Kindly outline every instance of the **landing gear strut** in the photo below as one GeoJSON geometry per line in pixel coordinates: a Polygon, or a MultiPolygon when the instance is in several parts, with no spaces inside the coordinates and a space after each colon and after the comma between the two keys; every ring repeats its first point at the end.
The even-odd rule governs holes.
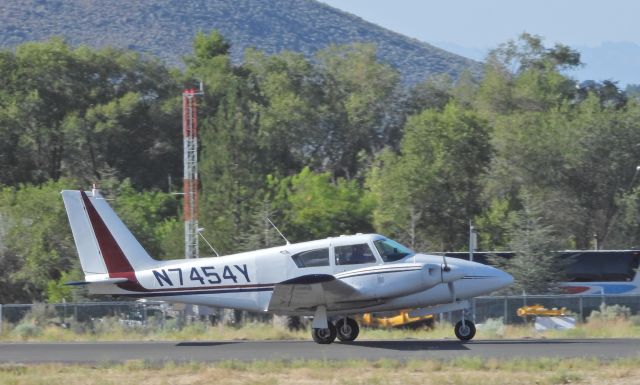
{"type": "Polygon", "coordinates": [[[312,328],[312,337],[315,342],[319,344],[331,344],[335,339],[337,335],[337,331],[335,326],[330,322],[328,324],[328,328],[312,328]]]}
{"type": "Polygon", "coordinates": [[[455,325],[454,330],[456,337],[462,341],[469,341],[475,336],[476,330],[474,323],[468,320],[463,319],[455,325]]]}
{"type": "Polygon", "coordinates": [[[359,328],[358,324],[354,319],[345,317],[338,320],[335,326],[337,330],[337,338],[343,342],[347,342],[354,341],[357,337],[359,333],[359,328]]]}

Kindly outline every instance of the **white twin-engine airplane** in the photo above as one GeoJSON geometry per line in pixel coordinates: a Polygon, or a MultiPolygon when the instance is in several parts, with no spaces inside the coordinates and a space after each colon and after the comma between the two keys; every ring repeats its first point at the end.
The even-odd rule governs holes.
{"type": "Polygon", "coordinates": [[[95,188],[91,192],[63,190],[62,195],[86,281],[71,283],[89,286],[89,293],[140,298],[152,298],[165,301],[288,315],[313,316],[312,335],[316,343],[331,344],[336,337],[342,341],[354,341],[360,332],[357,322],[348,316],[370,312],[381,312],[411,309],[410,316],[416,316],[462,310],[462,317],[453,330],[460,340],[469,340],[475,336],[475,325],[464,317],[470,298],[490,293],[511,284],[514,280],[509,274],[487,265],[456,259],[449,264],[444,257],[416,253],[396,242],[376,234],[358,234],[293,244],[219,257],[160,261],[152,259],[95,188]]]}

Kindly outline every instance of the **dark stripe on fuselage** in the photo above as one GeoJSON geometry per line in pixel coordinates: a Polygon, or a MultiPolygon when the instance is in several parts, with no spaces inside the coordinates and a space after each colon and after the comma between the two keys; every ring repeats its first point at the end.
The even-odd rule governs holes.
{"type": "Polygon", "coordinates": [[[143,288],[143,290],[135,290],[142,292],[179,292],[188,292],[202,290],[208,291],[215,290],[221,290],[226,289],[230,290],[239,289],[254,289],[268,287],[273,287],[275,283],[268,283],[266,284],[244,285],[227,285],[217,286],[195,287],[174,287],[158,289],[149,289],[143,288]]]}
{"type": "MultiPolygon", "coordinates": [[[[169,292],[144,292],[121,294],[117,295],[128,297],[153,297],[176,296],[192,295],[213,294],[235,293],[252,292],[256,292],[273,291],[275,287],[272,286],[268,287],[258,287],[244,288],[215,290],[211,289],[206,290],[181,290],[169,292]]],[[[188,288],[191,289],[196,289],[194,288],[188,288]]]]}
{"type": "Polygon", "coordinates": [[[491,276],[465,276],[461,279],[486,279],[495,278],[497,277],[491,276]]]}
{"type": "Polygon", "coordinates": [[[423,267],[412,268],[396,268],[385,270],[386,269],[381,269],[370,271],[356,273],[350,274],[347,272],[341,273],[336,275],[336,278],[341,279],[363,276],[377,274],[393,273],[419,270],[423,267]]]}

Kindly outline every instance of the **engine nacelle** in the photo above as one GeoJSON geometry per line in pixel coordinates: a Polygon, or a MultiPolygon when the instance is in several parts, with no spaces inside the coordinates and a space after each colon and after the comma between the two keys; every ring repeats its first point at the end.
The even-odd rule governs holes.
{"type": "Polygon", "coordinates": [[[450,266],[445,270],[441,264],[403,263],[382,265],[353,270],[339,274],[335,277],[358,289],[358,298],[363,300],[372,299],[380,299],[398,297],[423,291],[442,283],[447,283],[461,278],[466,274],[454,266],[450,266]]]}

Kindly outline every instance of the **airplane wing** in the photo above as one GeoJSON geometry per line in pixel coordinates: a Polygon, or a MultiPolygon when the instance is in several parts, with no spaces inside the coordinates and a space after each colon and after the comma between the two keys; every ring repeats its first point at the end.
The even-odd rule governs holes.
{"type": "Polygon", "coordinates": [[[325,307],[327,311],[339,311],[345,309],[356,309],[384,303],[394,298],[420,292],[442,283],[447,283],[463,278],[465,273],[460,269],[450,266],[446,271],[440,264],[422,263],[400,263],[370,266],[342,272],[335,275],[323,274],[310,274],[301,276],[276,284],[267,310],[286,314],[307,313],[321,306],[325,307]]]}
{"type": "Polygon", "coordinates": [[[300,311],[309,311],[314,309],[320,305],[325,305],[328,311],[346,309],[344,308],[365,307],[375,303],[380,303],[379,300],[366,299],[362,298],[360,291],[355,287],[332,275],[324,274],[312,274],[298,277],[276,284],[270,301],[268,311],[287,313],[294,313],[300,311]]]}

